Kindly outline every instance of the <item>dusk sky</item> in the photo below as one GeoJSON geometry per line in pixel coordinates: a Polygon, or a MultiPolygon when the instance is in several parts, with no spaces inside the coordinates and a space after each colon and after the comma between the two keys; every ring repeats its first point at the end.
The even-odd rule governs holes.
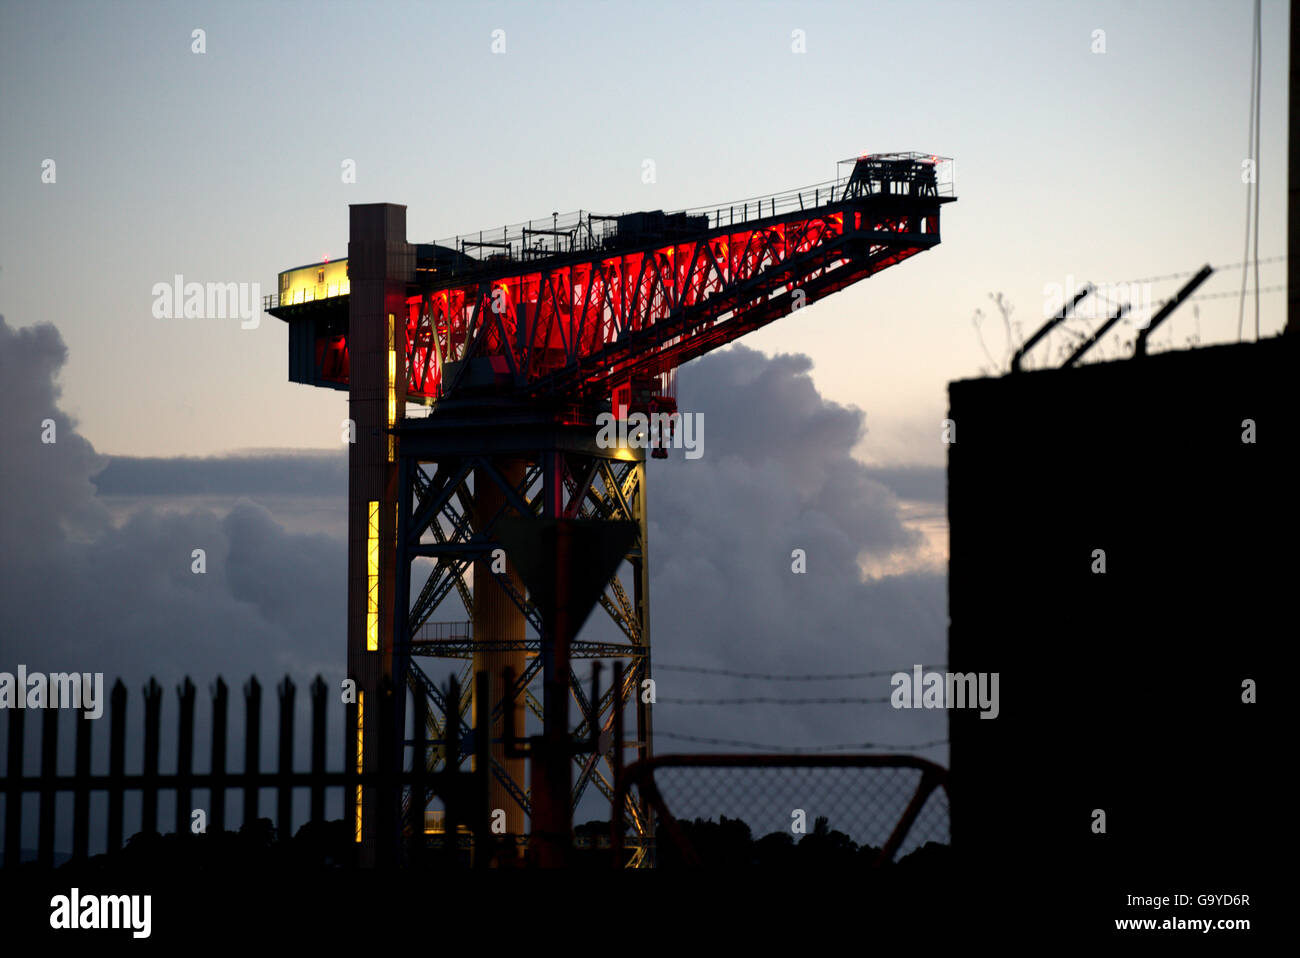
{"type": "MultiPolygon", "coordinates": [[[[345,393],[288,383],[286,325],[267,315],[251,330],[235,319],[154,319],[155,283],[256,283],[269,295],[281,269],[346,254],[349,203],[404,203],[412,243],[582,209],[608,213],[718,205],[832,179],[839,160],[867,152],[915,150],[955,158],[957,202],[944,206],[941,245],[682,369],[680,408],[707,414],[706,455],[650,466],[655,644],[660,661],[774,672],[860,671],[942,661],[947,636],[943,448],[947,382],[977,375],[1006,352],[994,293],[1001,293],[1026,336],[1041,324],[1052,284],[1118,284],[1243,260],[1252,7],[1244,1],[1135,3],[177,4],[0,4],[0,395],[4,400],[2,669],[13,664],[160,676],[341,673],[344,663],[345,393]],[[189,575],[189,552],[202,543],[216,559],[204,583],[189,575]],[[791,549],[808,550],[809,575],[790,576],[791,549]],[[38,441],[47,415],[60,423],[57,448],[38,441]],[[192,52],[193,30],[205,30],[205,53],[192,52]],[[346,160],[355,161],[356,183],[341,182],[346,160]]],[[[915,743],[943,737],[944,714],[882,712],[868,728],[853,709],[687,715],[662,706],[655,726],[666,731],[702,721],[719,736],[797,746],[868,740],[915,743]]],[[[1287,4],[1263,4],[1260,286],[1283,284],[1287,4]]],[[[1215,275],[1154,339],[1156,349],[1237,339],[1239,267],[1215,275]]],[[[753,688],[676,674],[669,695],[729,695],[753,688]]],[[[1260,295],[1263,336],[1282,329],[1286,297],[1272,290],[1260,295]]],[[[1184,280],[1163,278],[1140,294],[1156,305],[1184,280]]],[[[836,687],[836,695],[886,694],[880,687],[836,687]]]]}
{"type": "MultiPolygon", "coordinates": [[[[983,308],[995,357],[1002,337],[988,292],[1003,292],[1028,333],[1042,320],[1047,283],[1109,284],[1242,260],[1251,12],[1248,2],[1126,3],[190,4],[4,4],[0,51],[0,192],[6,222],[0,242],[0,309],[13,327],[55,322],[69,348],[62,403],[99,451],[122,455],[204,455],[251,448],[324,448],[336,443],[345,396],[287,382],[285,326],[268,316],[252,331],[222,320],[154,320],[151,287],[180,273],[193,282],[255,282],[272,293],[278,270],[345,253],[348,203],[405,203],[411,241],[425,241],[580,208],[606,212],[719,204],[833,179],[836,161],[868,151],[914,150],[955,157],[959,202],[945,209],[941,247],[744,340],[754,350],[806,353],[825,398],[865,409],[871,434],[858,453],[878,463],[943,463],[938,433],[947,380],[975,375],[986,362],[971,317],[983,308]],[[191,53],[193,29],[206,30],[206,54],[191,53]],[[41,183],[44,159],[56,160],[57,183],[41,183]],[[356,184],[341,183],[343,160],[356,160],[356,184]],[[643,160],[655,161],[658,182],[642,183],[643,160]],[[1091,53],[1095,29],[1105,30],[1106,53],[1091,53]],[[792,53],[792,31],[803,30],[807,53],[792,53]],[[504,30],[505,54],[492,53],[492,31],[504,30]]],[[[1264,258],[1283,255],[1287,6],[1264,3],[1260,252],[1264,258]]],[[[1199,304],[1203,341],[1235,339],[1238,302],[1228,297],[1199,304]]],[[[1263,333],[1281,328],[1283,294],[1263,294],[1263,333]]],[[[1202,293],[1238,290],[1237,271],[1213,277],[1202,293]]],[[[1190,308],[1170,328],[1180,342],[1196,328],[1190,308]]],[[[1263,286],[1285,282],[1281,262],[1260,268],[1263,286]]],[[[1178,287],[1169,280],[1152,287],[1157,301],[1178,287]]]]}

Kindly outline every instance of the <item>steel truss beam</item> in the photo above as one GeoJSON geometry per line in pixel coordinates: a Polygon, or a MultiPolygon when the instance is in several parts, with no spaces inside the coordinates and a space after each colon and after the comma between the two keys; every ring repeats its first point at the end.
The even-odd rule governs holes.
{"type": "MultiPolygon", "coordinates": [[[[849,192],[835,201],[726,226],[717,225],[681,241],[604,253],[596,251],[549,259],[528,270],[518,263],[494,275],[437,282],[408,296],[405,329],[407,398],[415,402],[438,402],[458,395],[474,359],[494,359],[516,395],[574,400],[608,396],[612,387],[633,374],[658,375],[790,312],[794,290],[802,290],[806,303],[870,276],[939,243],[940,207],[953,197],[849,192]]],[[[334,335],[330,348],[342,354],[323,384],[347,384],[346,338],[334,335]]]]}
{"type": "Polygon", "coordinates": [[[699,354],[703,342],[711,349],[770,321],[788,308],[758,323],[749,314],[775,299],[784,299],[833,272],[854,273],[854,282],[937,244],[941,197],[861,195],[823,206],[702,233],[698,239],[606,256],[560,261],[537,270],[429,290],[408,300],[407,340],[413,399],[441,399],[455,394],[473,357],[498,357],[518,390],[529,395],[601,396],[633,370],[662,373],[699,354]],[[455,363],[455,378],[442,375],[447,363],[455,363]]]}

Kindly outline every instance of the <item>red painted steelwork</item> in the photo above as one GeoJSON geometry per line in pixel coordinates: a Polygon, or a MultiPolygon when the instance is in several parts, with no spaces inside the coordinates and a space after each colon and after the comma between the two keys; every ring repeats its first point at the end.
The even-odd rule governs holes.
{"type": "MultiPolygon", "coordinates": [[[[787,214],[741,228],[702,231],[700,239],[614,254],[560,257],[541,268],[493,278],[464,279],[408,297],[406,327],[408,397],[415,401],[444,398],[460,382],[447,365],[469,358],[494,357],[497,370],[508,373],[518,392],[578,399],[604,396],[633,376],[657,376],[790,312],[798,288],[810,303],[897,263],[938,243],[938,202],[876,202],[869,198],[816,212],[787,214]]],[[[343,336],[316,343],[325,380],[347,383],[347,351],[343,336]]]]}

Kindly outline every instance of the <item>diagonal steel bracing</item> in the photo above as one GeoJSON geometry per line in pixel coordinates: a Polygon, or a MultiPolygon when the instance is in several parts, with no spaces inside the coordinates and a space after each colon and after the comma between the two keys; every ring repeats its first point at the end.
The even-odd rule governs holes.
{"type": "MultiPolygon", "coordinates": [[[[597,600],[626,641],[573,641],[573,658],[622,659],[628,663],[620,688],[605,689],[593,703],[573,670],[569,669],[569,686],[579,717],[573,741],[588,739],[594,723],[600,745],[596,750],[574,755],[573,803],[575,807],[592,784],[609,800],[613,795],[612,729],[615,709],[636,705],[638,755],[648,755],[650,746],[649,707],[635,701],[640,681],[649,675],[648,584],[645,565],[644,459],[628,461],[627,450],[602,450],[594,444],[594,427],[583,427],[576,448],[561,449],[548,460],[545,441],[513,453],[528,462],[520,480],[512,482],[491,449],[475,449],[473,439],[443,442],[455,448],[427,452],[405,434],[400,447],[410,496],[398,506],[406,511],[405,540],[399,543],[399,575],[409,572],[415,559],[435,560],[413,600],[399,640],[411,656],[471,660],[462,676],[461,716],[468,714],[472,659],[485,653],[522,652],[525,664],[510,687],[502,687],[490,704],[491,720],[498,723],[507,710],[519,704],[539,719],[544,716],[542,704],[531,688],[541,675],[542,621],[536,605],[491,558],[505,552],[507,564],[514,562],[494,531],[504,516],[542,517],[546,512],[586,522],[634,521],[640,531],[597,600]],[[476,635],[470,622],[433,622],[454,590],[466,610],[474,609],[474,570],[486,567],[492,578],[523,616],[532,635],[506,640],[476,635]],[[498,490],[500,505],[489,514],[475,515],[476,484],[487,484],[498,490]],[[543,475],[542,461],[551,461],[557,480],[549,491],[543,475]],[[558,490],[558,503],[545,500],[558,490]]],[[[493,759],[492,776],[522,811],[533,813],[525,782],[509,772],[509,762],[493,759]]],[[[442,715],[442,696],[413,661],[411,685],[435,702],[429,716],[442,715]]],[[[649,819],[640,808],[628,808],[625,813],[639,841],[649,841],[649,819]]],[[[439,762],[445,756],[440,725],[431,720],[425,729],[439,762]]],[[[420,428],[408,422],[403,432],[420,428]]]]}

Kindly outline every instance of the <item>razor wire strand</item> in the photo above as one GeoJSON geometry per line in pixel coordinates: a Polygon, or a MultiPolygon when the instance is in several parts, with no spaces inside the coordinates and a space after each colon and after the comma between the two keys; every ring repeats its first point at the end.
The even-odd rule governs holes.
{"type": "MultiPolygon", "coordinates": [[[[655,672],[675,672],[714,675],[751,680],[782,681],[809,681],[856,680],[893,675],[900,671],[908,671],[915,666],[909,665],[903,668],[883,669],[853,673],[790,674],[747,672],[711,667],[674,664],[656,664],[652,667],[655,672]]],[[[924,671],[944,671],[946,665],[922,665],[924,671]]]]}
{"type": "Polygon", "coordinates": [[[689,735],[667,731],[656,730],[654,734],[658,738],[666,738],[702,744],[749,748],[760,751],[794,753],[810,753],[852,750],[869,750],[893,752],[914,752],[949,744],[949,740],[945,738],[922,743],[898,744],[867,742],[846,743],[830,745],[796,747],[753,742],[741,740],[715,738],[689,735]]]}
{"type": "Polygon", "coordinates": [[[804,698],[756,697],[722,698],[717,699],[664,697],[659,696],[654,704],[670,704],[716,706],[759,704],[795,705],[852,704],[879,704],[889,702],[891,696],[869,697],[816,697],[804,698]]]}
{"type": "MultiPolygon", "coordinates": [[[[1176,279],[1189,278],[1196,274],[1199,270],[1189,270],[1162,275],[1123,280],[1109,285],[1123,285],[1162,282],[1176,279]]],[[[1262,259],[1258,258],[1253,260],[1247,259],[1243,261],[1212,266],[1214,272],[1220,272],[1248,265],[1265,265],[1286,261],[1287,255],[1278,255],[1262,259]]]]}

